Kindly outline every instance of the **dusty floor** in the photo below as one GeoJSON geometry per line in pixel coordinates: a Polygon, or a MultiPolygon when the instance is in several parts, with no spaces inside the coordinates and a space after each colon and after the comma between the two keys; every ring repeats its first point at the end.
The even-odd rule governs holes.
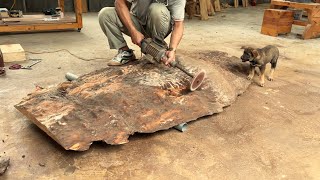
{"type": "MultiPolygon", "coordinates": [[[[51,54],[29,55],[30,58],[42,58],[43,62],[35,66],[33,70],[8,71],[7,78],[0,78],[0,155],[11,156],[11,167],[1,179],[90,179],[215,179],[320,179],[320,50],[320,39],[306,41],[298,39],[293,35],[275,38],[259,34],[264,7],[230,9],[217,15],[208,21],[187,20],[185,34],[180,47],[192,53],[198,50],[218,50],[228,52],[230,56],[241,56],[241,45],[252,45],[258,47],[273,44],[279,47],[281,54],[274,82],[266,82],[266,86],[262,88],[253,83],[245,94],[239,97],[235,103],[221,114],[199,120],[190,124],[187,132],[181,133],[173,129],[152,134],[142,134],[131,136],[130,143],[119,146],[113,146],[95,142],[87,152],[67,152],[18,112],[13,106],[34,89],[35,85],[48,86],[63,82],[66,71],[81,74],[106,66],[106,60],[82,61],[64,52],[51,54]]],[[[86,14],[84,18],[85,27],[81,33],[75,32],[43,33],[12,35],[0,35],[0,44],[11,43],[21,43],[26,50],[35,52],[67,49],[85,58],[101,57],[110,59],[116,52],[108,50],[105,37],[99,28],[95,14],[86,14]]],[[[295,28],[294,32],[302,32],[301,28],[295,28]]]]}

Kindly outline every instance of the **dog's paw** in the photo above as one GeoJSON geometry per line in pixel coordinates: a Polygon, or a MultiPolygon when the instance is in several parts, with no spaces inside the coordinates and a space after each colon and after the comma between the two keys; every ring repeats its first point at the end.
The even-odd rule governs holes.
{"type": "Polygon", "coordinates": [[[269,77],[267,78],[269,81],[273,81],[274,80],[273,77],[269,77]]]}
{"type": "Polygon", "coordinates": [[[253,78],[253,76],[249,75],[248,77],[247,75],[247,80],[252,80],[253,78]]]}
{"type": "Polygon", "coordinates": [[[261,82],[259,83],[261,87],[264,87],[265,83],[263,82],[261,82]]]}

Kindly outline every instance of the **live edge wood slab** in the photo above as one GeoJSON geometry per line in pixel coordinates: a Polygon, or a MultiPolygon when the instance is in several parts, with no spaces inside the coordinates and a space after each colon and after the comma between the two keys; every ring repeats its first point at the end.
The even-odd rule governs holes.
{"type": "Polygon", "coordinates": [[[161,65],[149,64],[142,60],[122,67],[107,67],[85,75],[74,81],[61,83],[55,87],[38,90],[30,94],[15,106],[23,114],[46,133],[66,150],[83,151],[87,150],[94,141],[102,141],[114,145],[127,143],[129,136],[135,133],[151,133],[161,130],[165,130],[182,123],[192,121],[205,116],[222,112],[224,107],[228,106],[235,101],[237,96],[243,93],[250,83],[245,77],[248,65],[241,63],[240,58],[230,57],[225,53],[213,51],[212,52],[192,53],[183,61],[186,66],[194,65],[189,71],[195,72],[199,69],[207,70],[207,78],[201,89],[193,92],[188,92],[188,77],[177,69],[167,68],[161,65]]]}

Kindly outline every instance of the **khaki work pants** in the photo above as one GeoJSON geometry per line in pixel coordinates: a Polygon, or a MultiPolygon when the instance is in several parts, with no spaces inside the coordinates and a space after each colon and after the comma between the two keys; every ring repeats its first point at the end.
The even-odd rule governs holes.
{"type": "MultiPolygon", "coordinates": [[[[152,3],[149,7],[146,20],[146,25],[141,25],[139,19],[133,15],[130,16],[136,29],[142,33],[146,37],[150,37],[152,38],[157,37],[163,39],[171,33],[172,27],[171,18],[169,10],[167,9],[165,5],[158,3],[152,3]]],[[[107,36],[110,48],[111,49],[119,49],[128,45],[123,37],[123,33],[129,36],[130,35],[126,27],[122,23],[116,12],[115,7],[105,7],[100,11],[98,16],[99,18],[99,22],[103,32],[107,36]]]]}

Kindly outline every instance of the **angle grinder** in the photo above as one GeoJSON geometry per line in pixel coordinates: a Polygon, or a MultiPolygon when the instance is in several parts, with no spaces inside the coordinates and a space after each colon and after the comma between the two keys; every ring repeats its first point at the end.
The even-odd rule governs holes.
{"type": "MultiPolygon", "coordinates": [[[[156,39],[147,38],[141,41],[141,52],[145,54],[146,58],[147,59],[154,64],[155,60],[158,63],[162,63],[162,59],[167,59],[166,52],[168,48],[167,44],[163,41],[159,39],[155,38],[156,39]]],[[[194,91],[198,89],[202,84],[204,80],[206,75],[205,71],[201,71],[196,74],[191,73],[180,64],[176,61],[170,62],[170,66],[177,68],[192,78],[190,82],[190,88],[189,86],[190,91],[194,91]]]]}

